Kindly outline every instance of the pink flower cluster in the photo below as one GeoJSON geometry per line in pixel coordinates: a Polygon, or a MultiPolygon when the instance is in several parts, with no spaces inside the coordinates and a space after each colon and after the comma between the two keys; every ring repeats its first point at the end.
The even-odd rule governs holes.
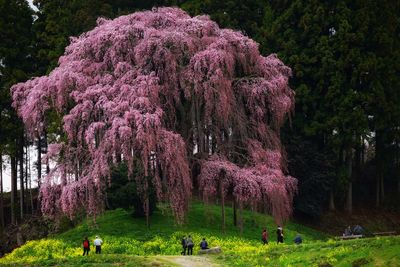
{"type": "Polygon", "coordinates": [[[278,224],[288,219],[292,211],[292,202],[294,194],[297,189],[297,180],[289,175],[284,175],[280,168],[270,167],[278,165],[273,161],[268,161],[272,158],[276,158],[279,153],[275,151],[264,151],[268,156],[262,161],[252,166],[242,168],[221,157],[213,156],[202,164],[202,170],[199,179],[200,188],[202,188],[203,196],[206,201],[213,197],[226,197],[228,195],[232,195],[236,201],[242,204],[247,204],[254,208],[259,204],[267,206],[278,224]],[[220,196],[221,188],[224,195],[220,196]]]}

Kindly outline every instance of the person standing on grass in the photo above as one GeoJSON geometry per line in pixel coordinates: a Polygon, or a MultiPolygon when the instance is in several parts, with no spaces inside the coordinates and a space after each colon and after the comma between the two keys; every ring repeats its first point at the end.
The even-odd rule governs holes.
{"type": "Polygon", "coordinates": [[[283,239],[284,235],[283,234],[283,230],[281,226],[278,226],[277,231],[277,244],[282,243],[283,243],[283,239]]]}
{"type": "Polygon", "coordinates": [[[96,239],[94,240],[94,244],[96,248],[96,254],[101,254],[101,246],[103,242],[99,237],[100,236],[96,236],[96,239]]]}
{"type": "Polygon", "coordinates": [[[83,255],[84,257],[86,253],[87,257],[90,250],[90,241],[89,243],[88,237],[84,237],[86,238],[83,241],[83,255]]]}
{"type": "Polygon", "coordinates": [[[268,233],[266,229],[267,228],[264,228],[262,234],[262,240],[264,245],[267,244],[268,244],[268,233]]]}
{"type": "Polygon", "coordinates": [[[181,255],[186,255],[187,243],[187,239],[185,235],[182,239],[181,244],[182,246],[182,250],[181,255]]]}
{"type": "Polygon", "coordinates": [[[193,253],[193,248],[194,244],[192,239],[190,235],[189,235],[187,239],[187,253],[188,255],[192,255],[193,253]]]}

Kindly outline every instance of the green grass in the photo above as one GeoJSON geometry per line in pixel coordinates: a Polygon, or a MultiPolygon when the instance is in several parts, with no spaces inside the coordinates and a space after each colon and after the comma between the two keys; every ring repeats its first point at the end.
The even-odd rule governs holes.
{"type": "Polygon", "coordinates": [[[222,263],[227,263],[228,266],[327,266],[400,266],[400,237],[383,237],[381,238],[368,238],[355,240],[337,241],[332,240],[324,241],[318,241],[300,245],[280,245],[251,247],[245,248],[242,253],[240,247],[238,253],[230,254],[224,254],[217,257],[216,260],[222,263]]]}
{"type": "Polygon", "coordinates": [[[136,256],[125,255],[119,254],[104,254],[102,255],[93,255],[86,257],[71,256],[67,256],[62,258],[52,258],[44,259],[40,258],[32,259],[26,259],[22,261],[5,261],[4,263],[0,263],[0,265],[11,266],[35,266],[39,267],[44,266],[110,266],[121,266],[144,267],[176,267],[177,265],[173,264],[162,259],[156,257],[136,256]]]}
{"type": "Polygon", "coordinates": [[[202,237],[206,238],[211,246],[221,246],[223,254],[210,258],[215,262],[228,266],[317,266],[325,264],[330,264],[334,266],[351,266],[355,263],[364,264],[371,266],[400,266],[400,260],[398,255],[400,250],[400,237],[339,241],[334,241],[324,234],[298,224],[288,223],[284,228],[286,245],[276,245],[275,229],[276,225],[271,217],[244,211],[245,222],[244,231],[242,236],[237,228],[232,225],[232,209],[227,208],[227,226],[224,234],[221,230],[220,208],[216,206],[206,207],[199,203],[194,203],[190,208],[186,223],[182,226],[175,224],[168,208],[162,207],[151,217],[151,224],[150,229],[146,228],[145,220],[134,218],[124,210],[119,209],[107,212],[97,219],[97,225],[93,225],[91,220],[84,222],[75,228],[63,233],[40,240],[31,241],[0,259],[0,264],[12,265],[57,266],[155,266],[174,266],[156,255],[179,255],[181,250],[180,241],[183,235],[191,234],[196,244],[193,254],[197,253],[199,243],[202,237]],[[82,257],[81,243],[84,236],[89,236],[90,241],[94,239],[95,235],[100,235],[104,242],[102,255],[95,255],[92,249],[90,257],[82,257]],[[270,233],[270,242],[269,246],[263,246],[260,241],[261,231],[266,226],[270,233]],[[304,244],[299,246],[291,244],[297,231],[303,236],[304,244]]]}

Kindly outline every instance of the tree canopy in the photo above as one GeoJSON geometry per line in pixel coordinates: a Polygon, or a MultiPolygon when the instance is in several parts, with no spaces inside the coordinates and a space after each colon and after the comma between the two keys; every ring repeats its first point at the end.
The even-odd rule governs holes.
{"type": "Polygon", "coordinates": [[[191,193],[192,183],[190,172],[191,158],[196,157],[201,166],[199,184],[205,198],[212,197],[221,185],[241,203],[255,205],[261,202],[270,206],[272,213],[279,222],[290,215],[293,195],[296,189],[296,180],[285,173],[285,162],[279,137],[279,129],[294,106],[294,92],[287,86],[291,71],[274,54],[267,57],[260,55],[257,43],[239,32],[221,28],[207,16],[191,17],[178,8],[155,8],[151,11],[139,12],[112,20],[98,19],[97,26],[92,30],[72,39],[57,67],[48,76],[38,77],[12,87],[13,103],[32,137],[43,133],[49,111],[56,111],[62,118],[59,140],[50,146],[46,157],[57,162],[56,166],[47,176],[41,187],[42,212],[54,216],[62,211],[72,217],[77,211],[86,207],[89,213],[96,214],[102,209],[103,193],[109,182],[111,167],[121,159],[127,162],[131,175],[134,168],[142,168],[145,175],[134,177],[145,206],[148,205],[148,189],[150,184],[154,185],[159,200],[168,200],[178,221],[182,222],[191,193]]]}

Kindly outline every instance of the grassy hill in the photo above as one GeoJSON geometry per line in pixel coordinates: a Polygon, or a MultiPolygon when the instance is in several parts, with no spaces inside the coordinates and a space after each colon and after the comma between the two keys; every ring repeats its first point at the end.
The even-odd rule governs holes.
{"type": "MultiPolygon", "coordinates": [[[[223,254],[209,257],[210,261],[222,266],[358,266],[365,264],[371,266],[383,265],[392,266],[400,266],[400,237],[343,241],[334,241],[324,234],[298,224],[288,223],[284,228],[286,245],[276,245],[275,229],[276,225],[271,217],[244,211],[245,222],[244,231],[242,236],[238,229],[228,224],[225,233],[222,233],[220,223],[220,210],[218,206],[205,207],[200,203],[195,203],[191,205],[186,224],[182,226],[176,225],[168,209],[162,207],[152,216],[150,229],[146,228],[145,220],[133,218],[130,214],[123,210],[119,209],[107,212],[97,220],[97,225],[93,225],[91,220],[85,222],[73,229],[58,235],[39,240],[31,241],[0,259],[0,265],[21,266],[31,265],[36,266],[150,266],[178,266],[171,258],[162,255],[180,255],[181,250],[180,241],[183,235],[191,234],[196,244],[193,254],[197,254],[198,245],[202,237],[205,237],[211,246],[221,246],[223,254]],[[81,243],[84,236],[88,236],[92,241],[96,235],[100,235],[104,242],[102,255],[95,255],[92,250],[89,257],[82,257],[81,243]],[[263,246],[260,241],[261,231],[266,226],[270,233],[270,242],[269,246],[263,246]],[[293,245],[293,239],[297,232],[301,233],[305,243],[299,246],[293,245]]],[[[232,209],[227,208],[227,221],[232,222],[232,209]]]]}

